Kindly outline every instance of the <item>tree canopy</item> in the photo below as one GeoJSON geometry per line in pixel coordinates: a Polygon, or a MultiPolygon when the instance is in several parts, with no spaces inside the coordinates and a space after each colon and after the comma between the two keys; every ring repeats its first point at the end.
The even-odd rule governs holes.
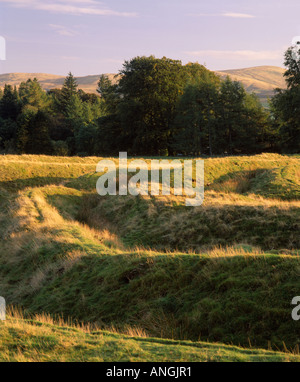
{"type": "Polygon", "coordinates": [[[299,45],[288,49],[285,54],[285,61],[286,71],[284,75],[286,79],[287,86],[287,90],[277,89],[275,95],[271,101],[271,106],[273,117],[273,121],[274,129],[278,131],[278,145],[283,152],[294,152],[296,153],[300,151],[300,50],[299,45]]]}
{"type": "Polygon", "coordinates": [[[185,155],[202,156],[246,154],[259,153],[264,151],[299,152],[300,122],[299,112],[300,98],[300,53],[295,55],[295,49],[291,47],[285,55],[287,89],[277,91],[270,103],[270,110],[264,109],[257,97],[246,92],[242,84],[229,78],[222,79],[204,66],[197,63],[190,63],[183,65],[181,61],[164,57],[160,59],[153,56],[136,57],[123,63],[123,67],[112,82],[106,75],[100,76],[96,94],[86,93],[78,87],[76,79],[70,72],[67,76],[61,89],[43,90],[37,79],[30,79],[20,84],[18,89],[8,84],[0,92],[0,151],[5,152],[30,153],[41,153],[57,155],[116,155],[121,151],[127,151],[129,155],[185,155]]]}

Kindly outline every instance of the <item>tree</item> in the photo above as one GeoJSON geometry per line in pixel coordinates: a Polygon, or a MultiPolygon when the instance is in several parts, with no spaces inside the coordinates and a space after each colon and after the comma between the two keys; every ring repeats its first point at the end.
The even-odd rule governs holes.
{"type": "Polygon", "coordinates": [[[132,144],[132,141],[125,141],[124,138],[125,133],[122,129],[121,124],[116,114],[109,115],[103,116],[97,120],[97,124],[95,148],[95,153],[99,155],[110,155],[108,156],[117,155],[121,151],[126,151],[126,150],[130,152],[132,144]]]}
{"type": "Polygon", "coordinates": [[[45,91],[41,87],[37,79],[35,77],[33,80],[29,79],[25,82],[21,82],[19,89],[19,96],[22,103],[23,108],[32,108],[36,110],[36,111],[41,110],[45,110],[49,108],[50,101],[45,91]]]}
{"type": "Polygon", "coordinates": [[[293,152],[295,153],[300,152],[300,89],[296,87],[285,90],[277,90],[275,95],[271,101],[271,108],[274,120],[274,128],[276,131],[278,126],[278,141],[282,150],[286,152],[293,152]]]}
{"type": "Polygon", "coordinates": [[[22,114],[18,117],[17,124],[18,124],[17,135],[16,146],[18,153],[22,154],[27,152],[27,145],[29,138],[29,131],[32,123],[36,114],[36,111],[28,109],[27,109],[22,112],[22,114]]]}
{"type": "Polygon", "coordinates": [[[32,113],[29,117],[27,133],[27,140],[25,144],[25,152],[29,154],[52,154],[53,150],[52,142],[51,142],[48,129],[49,124],[49,120],[47,114],[39,110],[36,114],[32,113]]]}
{"type": "Polygon", "coordinates": [[[274,149],[272,143],[273,135],[270,127],[271,123],[269,118],[269,114],[263,107],[256,94],[246,94],[244,102],[244,111],[242,112],[240,128],[236,140],[236,147],[238,147],[239,151],[243,153],[258,153],[274,149]]]}
{"type": "Polygon", "coordinates": [[[285,53],[285,59],[284,64],[287,69],[284,74],[284,76],[286,79],[287,85],[289,89],[292,88],[300,86],[300,45],[297,44],[297,46],[288,48],[286,52],[285,53]]]}
{"type": "Polygon", "coordinates": [[[107,75],[101,75],[98,84],[97,92],[98,92],[101,98],[100,109],[101,107],[103,115],[108,115],[115,114],[118,105],[120,100],[120,94],[118,94],[118,85],[116,84],[112,84],[112,82],[108,77],[107,75]]]}
{"type": "Polygon", "coordinates": [[[246,94],[245,89],[241,83],[237,81],[233,81],[228,77],[221,83],[220,94],[220,110],[221,116],[223,123],[223,132],[226,142],[227,140],[226,151],[233,155],[233,151],[236,145],[235,143],[235,139],[238,134],[243,118],[244,100],[245,102],[246,94]]]}
{"type": "Polygon", "coordinates": [[[275,94],[271,101],[271,107],[274,124],[274,130],[278,130],[278,139],[282,150],[289,152],[300,152],[300,50],[298,47],[290,47],[285,54],[285,65],[287,69],[284,75],[286,78],[287,86],[286,90],[277,89],[275,94]]]}
{"type": "Polygon", "coordinates": [[[0,116],[4,119],[9,119],[9,118],[15,121],[17,118],[20,111],[20,104],[18,94],[15,87],[15,89],[13,89],[11,85],[5,85],[3,95],[0,102],[0,116]]]}
{"type": "Polygon", "coordinates": [[[211,155],[229,153],[244,153],[258,152],[263,146],[263,141],[267,136],[267,116],[256,96],[247,94],[241,84],[233,81],[228,78],[221,82],[218,77],[206,70],[206,72],[202,70],[202,74],[193,80],[191,84],[188,84],[180,100],[174,125],[175,133],[174,142],[173,147],[181,153],[196,155],[202,154],[211,155]]]}
{"type": "Polygon", "coordinates": [[[71,96],[66,106],[65,115],[68,120],[76,120],[77,122],[81,122],[83,118],[83,104],[80,98],[77,94],[71,96]]]}
{"type": "Polygon", "coordinates": [[[91,123],[91,124],[81,126],[75,137],[76,141],[76,152],[82,155],[94,155],[95,153],[95,145],[96,131],[96,127],[95,125],[91,123]]]}
{"type": "Polygon", "coordinates": [[[177,113],[174,121],[173,130],[174,128],[173,147],[174,151],[187,155],[193,155],[197,156],[203,154],[203,131],[202,133],[203,120],[201,112],[199,108],[198,99],[198,91],[196,86],[192,85],[188,85],[185,90],[181,98],[177,109],[177,113]]]}
{"type": "Polygon", "coordinates": [[[65,141],[61,141],[60,140],[56,141],[52,141],[53,151],[53,155],[58,156],[68,156],[69,151],[67,143],[65,141]]]}
{"type": "Polygon", "coordinates": [[[75,97],[78,97],[78,90],[77,92],[78,85],[75,78],[74,77],[70,71],[67,77],[66,77],[62,88],[58,98],[57,100],[61,109],[62,113],[67,116],[69,112],[67,109],[71,107],[70,105],[75,102],[74,101],[75,97]]]}
{"type": "Polygon", "coordinates": [[[184,86],[184,71],[181,62],[169,59],[165,57],[161,59],[157,59],[153,56],[148,57],[137,57],[124,63],[120,81],[117,90],[120,95],[120,99],[117,109],[118,118],[121,124],[124,141],[132,141],[131,145],[133,153],[140,154],[159,154],[171,149],[171,127],[175,114],[176,107],[180,94],[182,94],[184,86]]]}
{"type": "Polygon", "coordinates": [[[208,73],[202,72],[201,76],[193,78],[186,87],[182,96],[180,99],[174,124],[175,134],[173,147],[178,151],[182,153],[195,155],[206,154],[212,155],[217,151],[216,142],[216,138],[218,123],[217,119],[219,82],[217,76],[212,76],[208,73]]]}
{"type": "Polygon", "coordinates": [[[2,119],[0,116],[0,146],[1,148],[5,148],[7,146],[11,147],[10,148],[10,149],[14,147],[15,145],[15,139],[17,131],[17,123],[13,120],[9,118],[7,119],[2,119]]]}

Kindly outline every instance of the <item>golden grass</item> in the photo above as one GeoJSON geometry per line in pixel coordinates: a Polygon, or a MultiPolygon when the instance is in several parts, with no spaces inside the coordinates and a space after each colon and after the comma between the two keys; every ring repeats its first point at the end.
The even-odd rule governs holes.
{"type": "MultiPolygon", "coordinates": [[[[223,232],[228,234],[245,220],[243,214],[246,207],[263,214],[257,216],[255,222],[263,226],[283,215],[287,217],[287,222],[278,221],[278,229],[284,231],[288,225],[297,223],[297,210],[300,206],[300,201],[270,198],[253,193],[243,193],[249,187],[249,179],[247,175],[225,181],[218,188],[206,190],[204,204],[200,207],[187,209],[183,207],[186,198],[172,195],[159,197],[133,197],[102,199],[92,190],[83,187],[71,188],[67,181],[89,174],[100,158],[51,158],[43,156],[5,156],[0,162],[15,166],[26,180],[37,175],[48,176],[47,170],[54,172],[48,186],[26,186],[15,192],[4,190],[0,195],[3,208],[0,212],[0,230],[3,239],[0,245],[0,260],[13,275],[14,284],[5,276],[1,282],[1,287],[9,292],[9,299],[17,303],[37,294],[46,287],[49,280],[63,279],[68,280],[67,272],[74,270],[74,279],[82,274],[78,271],[98,256],[104,259],[109,256],[115,271],[125,272],[120,267],[134,267],[130,271],[139,271],[139,263],[153,268],[159,259],[165,257],[170,261],[174,260],[179,267],[194,254],[199,258],[210,258],[209,265],[203,267],[203,277],[210,281],[213,273],[218,271],[221,263],[232,262],[241,257],[246,266],[258,262],[267,263],[265,253],[259,246],[243,237],[237,239],[233,245],[215,244],[202,246],[201,240],[207,236],[206,223],[200,226],[196,224],[200,215],[214,221],[219,234],[223,232]],[[163,230],[162,244],[168,244],[162,249],[142,243],[124,243],[120,224],[126,225],[126,232],[139,234],[141,227],[153,238],[163,230]],[[27,273],[23,281],[13,274],[13,268],[27,273]],[[58,186],[55,180],[58,173],[65,178],[58,186]],[[101,202],[108,213],[108,218],[98,208],[101,202]],[[149,219],[150,225],[143,227],[143,223],[149,219]],[[117,218],[118,224],[111,221],[110,217],[117,218]],[[235,214],[234,208],[240,215],[235,214]]],[[[297,166],[299,158],[268,154],[250,157],[210,159],[206,161],[209,176],[214,180],[223,176],[233,167],[233,171],[253,171],[260,169],[291,165],[297,166]]],[[[105,327],[109,332],[122,333],[130,337],[146,337],[148,332],[171,338],[186,338],[182,328],[182,337],[172,332],[179,321],[170,314],[152,314],[147,309],[141,313],[144,325],[121,325],[113,324],[105,327]]],[[[71,319],[41,314],[27,318],[48,325],[58,325],[77,329],[82,327],[71,319]]],[[[286,249],[277,250],[276,256],[285,259],[299,258],[299,250],[292,245],[297,234],[296,229],[286,249]]],[[[168,287],[176,282],[161,264],[157,277],[170,283],[168,287]]],[[[94,318],[96,325],[82,324],[86,334],[103,327],[102,321],[94,318]]],[[[183,325],[187,326],[197,321],[199,312],[195,309],[183,325]]],[[[278,233],[272,231],[265,241],[271,249],[278,233]]],[[[2,173],[2,180],[14,182],[13,177],[20,173],[2,173]]],[[[21,350],[18,359],[26,359],[21,350]]],[[[280,283],[274,275],[272,281],[280,283]]],[[[296,166],[296,177],[300,175],[296,166]]],[[[16,319],[18,313],[12,312],[16,319]]],[[[98,284],[92,284],[96,289],[98,284]]]]}
{"type": "Polygon", "coordinates": [[[58,321],[44,315],[38,315],[32,319],[25,319],[20,315],[15,314],[0,324],[1,339],[0,344],[0,362],[43,362],[47,361],[66,362],[85,362],[90,361],[99,362],[108,361],[112,362],[125,361],[129,362],[138,361],[167,362],[175,361],[179,362],[244,361],[266,361],[295,362],[299,361],[297,349],[285,353],[253,348],[249,340],[250,350],[240,347],[228,346],[217,343],[178,341],[141,337],[142,332],[137,329],[130,329],[127,335],[105,331],[93,331],[88,327],[77,327],[62,321],[58,321]]]}
{"type": "Polygon", "coordinates": [[[101,326],[101,327],[94,323],[85,323],[74,320],[71,317],[65,318],[59,315],[53,315],[46,313],[41,313],[31,314],[25,311],[21,307],[9,305],[6,312],[6,320],[4,324],[12,319],[16,324],[13,326],[16,328],[23,328],[26,326],[27,322],[43,324],[49,325],[53,325],[66,328],[70,328],[79,330],[85,333],[100,332],[106,331],[110,333],[121,334],[125,335],[129,337],[142,338],[147,338],[148,336],[145,330],[137,326],[133,326],[117,327],[114,325],[101,326]]]}

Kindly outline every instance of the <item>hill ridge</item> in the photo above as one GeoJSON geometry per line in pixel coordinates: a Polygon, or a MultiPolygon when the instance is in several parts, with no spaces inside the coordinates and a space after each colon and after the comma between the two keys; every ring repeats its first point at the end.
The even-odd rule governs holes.
{"type": "MultiPolygon", "coordinates": [[[[233,80],[240,81],[244,86],[247,91],[256,93],[263,103],[266,104],[268,98],[272,96],[275,88],[285,88],[284,69],[276,66],[264,65],[266,66],[256,66],[247,68],[224,70],[215,71],[216,74],[223,78],[225,78],[228,74],[233,80]]],[[[43,89],[48,90],[61,87],[66,76],[46,73],[28,73],[16,72],[14,73],[10,73],[0,74],[0,87],[3,88],[6,83],[8,83],[14,86],[19,86],[20,83],[27,80],[27,79],[36,77],[40,82],[43,89]]],[[[94,74],[96,75],[76,76],[77,81],[80,89],[84,90],[85,92],[96,93],[97,85],[99,78],[101,74],[94,74]]],[[[116,74],[112,73],[104,73],[113,81],[116,74]]]]}

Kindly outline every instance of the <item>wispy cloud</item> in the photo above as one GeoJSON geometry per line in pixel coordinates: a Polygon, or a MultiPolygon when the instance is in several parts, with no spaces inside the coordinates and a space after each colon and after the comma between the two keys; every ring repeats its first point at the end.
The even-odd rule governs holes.
{"type": "Polygon", "coordinates": [[[219,17],[236,18],[254,18],[257,16],[250,14],[243,13],[229,12],[225,12],[221,13],[205,13],[193,14],[193,16],[204,17],[219,17]]]}
{"type": "Polygon", "coordinates": [[[96,0],[56,0],[52,1],[46,0],[0,0],[0,3],[5,3],[9,4],[14,7],[23,8],[27,8],[36,10],[45,11],[56,13],[60,13],[76,15],[90,15],[109,16],[132,17],[137,16],[137,13],[127,12],[121,12],[115,11],[109,8],[102,3],[96,0]]]}
{"type": "Polygon", "coordinates": [[[66,27],[61,25],[53,24],[49,24],[50,28],[56,32],[60,35],[64,36],[73,37],[79,34],[77,32],[66,27]]]}
{"type": "Polygon", "coordinates": [[[276,60],[282,57],[282,50],[270,51],[264,51],[242,50],[234,50],[236,51],[228,50],[198,50],[200,51],[195,51],[183,52],[186,54],[192,56],[201,57],[204,59],[209,57],[226,60],[254,60],[252,61],[261,60],[276,60]]]}
{"type": "Polygon", "coordinates": [[[238,13],[230,12],[226,12],[220,15],[224,16],[222,17],[240,18],[255,18],[255,16],[250,14],[238,13]]]}

